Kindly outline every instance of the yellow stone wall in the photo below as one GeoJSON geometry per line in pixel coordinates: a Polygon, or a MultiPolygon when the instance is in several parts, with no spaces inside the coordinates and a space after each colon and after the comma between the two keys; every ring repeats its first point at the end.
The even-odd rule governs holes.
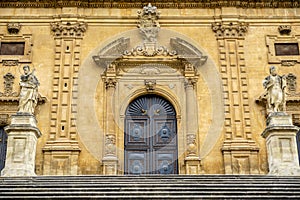
{"type": "MultiPolygon", "coordinates": [[[[212,29],[212,24],[216,22],[230,23],[243,22],[247,24],[248,29],[245,34],[243,41],[244,61],[245,65],[252,139],[259,149],[258,156],[258,166],[260,174],[266,174],[268,170],[265,140],[260,135],[265,127],[265,114],[264,107],[254,102],[263,92],[262,81],[268,74],[268,67],[272,63],[268,63],[268,49],[266,42],[266,35],[279,35],[278,26],[283,25],[291,25],[291,35],[297,35],[300,30],[300,8],[245,8],[223,7],[225,8],[206,9],[202,8],[192,9],[162,9],[158,8],[161,13],[159,21],[161,28],[183,35],[195,46],[201,48],[203,54],[207,56],[214,70],[220,73],[220,58],[218,42],[215,33],[212,29]]],[[[106,45],[110,41],[136,29],[137,11],[143,9],[87,8],[64,7],[66,8],[0,8],[0,36],[8,36],[7,23],[20,23],[21,28],[17,36],[21,36],[25,34],[30,34],[32,38],[32,60],[28,64],[36,69],[36,74],[40,82],[39,93],[47,99],[46,103],[39,106],[36,116],[38,123],[38,127],[43,135],[38,141],[36,161],[36,174],[41,175],[47,175],[43,170],[45,162],[52,162],[44,159],[43,149],[50,137],[51,117],[51,105],[53,98],[53,76],[56,46],[53,32],[51,30],[51,23],[57,19],[62,20],[80,20],[86,23],[87,28],[82,37],[80,47],[80,55],[79,74],[84,62],[106,45]]],[[[206,74],[200,73],[199,79],[196,86],[197,90],[198,122],[199,126],[197,142],[199,152],[212,124],[213,114],[212,95],[215,91],[210,90],[205,79],[206,74]]],[[[78,159],[78,167],[77,174],[103,174],[102,164],[104,141],[94,141],[95,148],[99,148],[101,153],[97,157],[91,153],[78,135],[75,140],[79,142],[80,153],[78,159]]],[[[201,174],[225,174],[224,158],[221,151],[225,137],[225,128],[221,127],[220,136],[205,157],[201,158],[201,174]]],[[[105,94],[103,81],[99,71],[90,79],[99,79],[94,98],[86,100],[95,105],[95,112],[100,128],[104,130],[105,118],[105,94]]],[[[15,75],[14,91],[19,91],[18,81],[21,74],[20,66],[5,66],[1,63],[0,78],[9,72],[15,75]]],[[[290,67],[279,64],[273,64],[278,67],[280,74],[292,73],[299,77],[299,62],[290,67]]],[[[185,175],[184,156],[179,158],[179,172],[185,175]]],[[[0,91],[4,91],[3,81],[0,81],[0,91]]],[[[90,113],[86,112],[86,120],[89,120],[90,113]]],[[[186,147],[181,146],[179,151],[184,151],[186,147]]],[[[168,39],[168,34],[162,36],[168,39]]],[[[222,115],[225,110],[219,110],[222,115]]],[[[125,144],[117,143],[120,147],[125,144]]],[[[71,107],[72,102],[67,102],[71,107]]],[[[5,114],[5,109],[0,111],[5,114]]]]}

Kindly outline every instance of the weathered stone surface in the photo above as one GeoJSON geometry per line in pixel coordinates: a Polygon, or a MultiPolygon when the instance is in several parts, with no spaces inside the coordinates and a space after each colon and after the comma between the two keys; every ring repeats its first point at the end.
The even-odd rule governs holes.
{"type": "Polygon", "coordinates": [[[289,176],[293,176],[300,175],[300,170],[298,156],[298,152],[296,142],[296,134],[300,128],[293,126],[291,116],[282,112],[278,113],[275,112],[268,117],[267,122],[267,127],[262,134],[262,135],[266,140],[267,149],[269,166],[269,174],[272,175],[289,176]]]}
{"type": "Polygon", "coordinates": [[[13,115],[11,124],[5,128],[6,133],[8,134],[7,149],[5,168],[1,172],[1,176],[35,176],[35,161],[37,138],[41,137],[41,133],[36,126],[36,121],[34,116],[26,113],[21,114],[13,115]]]}

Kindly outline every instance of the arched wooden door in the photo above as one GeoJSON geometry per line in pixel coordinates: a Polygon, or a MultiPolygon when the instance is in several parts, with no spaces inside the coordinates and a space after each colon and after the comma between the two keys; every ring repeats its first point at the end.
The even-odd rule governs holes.
{"type": "Polygon", "coordinates": [[[161,97],[154,95],[146,95],[138,98],[131,102],[126,111],[125,124],[125,140],[124,144],[125,148],[125,174],[178,174],[177,147],[177,135],[176,114],[173,106],[168,101],[161,97]]]}

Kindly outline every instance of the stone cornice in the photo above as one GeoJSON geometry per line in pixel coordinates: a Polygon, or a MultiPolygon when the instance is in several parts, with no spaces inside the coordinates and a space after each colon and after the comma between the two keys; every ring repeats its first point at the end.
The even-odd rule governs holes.
{"type": "Polygon", "coordinates": [[[93,8],[141,8],[149,3],[161,9],[164,8],[212,8],[229,7],[252,8],[300,8],[300,2],[296,0],[283,0],[279,1],[273,0],[264,0],[260,1],[254,0],[210,0],[211,1],[203,0],[195,0],[193,3],[189,0],[170,0],[162,2],[158,2],[154,0],[149,0],[144,3],[137,1],[135,2],[131,0],[115,0],[113,1],[85,0],[27,0],[18,1],[12,0],[0,0],[0,8],[10,7],[19,8],[49,8],[70,7],[93,8]]]}

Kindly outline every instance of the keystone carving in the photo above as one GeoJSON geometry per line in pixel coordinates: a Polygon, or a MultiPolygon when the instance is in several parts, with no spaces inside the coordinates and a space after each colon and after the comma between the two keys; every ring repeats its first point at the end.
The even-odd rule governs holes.
{"type": "Polygon", "coordinates": [[[145,80],[146,91],[147,90],[149,92],[153,92],[155,90],[156,82],[155,80],[145,80]]]}

